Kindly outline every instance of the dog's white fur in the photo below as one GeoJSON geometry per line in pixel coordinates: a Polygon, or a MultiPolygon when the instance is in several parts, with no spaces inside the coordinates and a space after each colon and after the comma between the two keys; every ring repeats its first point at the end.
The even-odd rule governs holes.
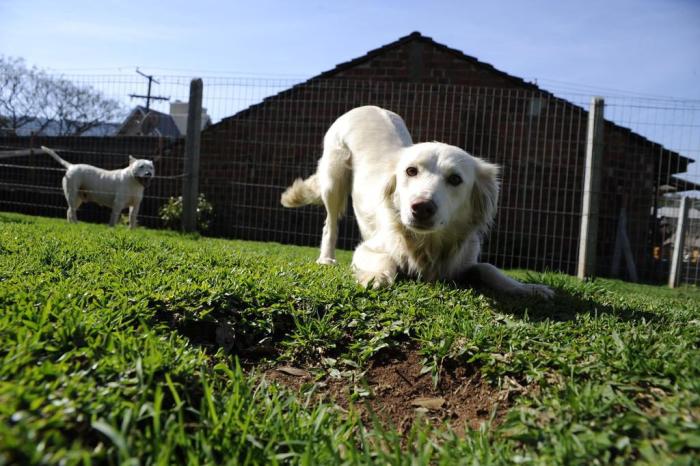
{"type": "Polygon", "coordinates": [[[392,284],[400,273],[426,280],[459,280],[468,274],[498,292],[520,295],[534,294],[549,298],[554,291],[543,285],[521,283],[505,275],[493,265],[477,262],[480,250],[481,237],[487,231],[495,216],[499,187],[499,167],[472,156],[458,147],[436,142],[414,144],[404,121],[396,114],[378,107],[364,106],[352,110],[341,116],[331,125],[324,138],[323,154],[319,161],[317,172],[306,180],[298,179],[282,194],[281,203],[287,207],[297,207],[309,204],[324,204],[327,214],[317,263],[334,265],[339,219],[345,211],[348,194],[352,195],[353,207],[363,240],[354,253],[352,264],[357,280],[364,286],[382,287],[392,284]]]}
{"type": "Polygon", "coordinates": [[[152,160],[134,158],[129,155],[129,164],[126,168],[115,170],[107,170],[86,164],[72,164],[66,161],[50,148],[42,146],[42,150],[48,154],[67,169],[62,181],[63,190],[68,204],[67,219],[73,223],[77,222],[77,210],[83,202],[94,202],[112,209],[109,225],[114,226],[117,222],[121,213],[125,208],[129,206],[129,227],[134,229],[137,225],[137,218],[145,187],[156,173],[152,160]]]}

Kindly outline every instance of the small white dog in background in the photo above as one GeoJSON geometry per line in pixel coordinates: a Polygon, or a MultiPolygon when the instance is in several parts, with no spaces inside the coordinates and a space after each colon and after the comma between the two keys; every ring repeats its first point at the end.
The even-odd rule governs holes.
{"type": "Polygon", "coordinates": [[[68,204],[67,219],[73,223],[77,222],[77,210],[83,202],[93,202],[112,209],[109,225],[114,226],[117,222],[121,213],[125,208],[129,206],[129,227],[134,229],[137,225],[137,218],[145,187],[149,185],[155,173],[153,161],[145,159],[136,159],[129,155],[129,164],[126,168],[114,170],[107,170],[86,164],[72,164],[64,160],[52,149],[42,146],[42,150],[48,154],[67,169],[62,181],[63,190],[68,204]]]}
{"type": "Polygon", "coordinates": [[[404,121],[397,114],[375,106],[364,106],[352,110],[341,116],[331,125],[324,138],[323,154],[319,161],[316,173],[305,180],[298,179],[281,195],[281,203],[286,207],[298,207],[309,204],[323,204],[327,212],[318,263],[334,264],[339,220],[346,208],[347,196],[351,194],[355,214],[363,240],[354,252],[352,264],[358,282],[365,286],[381,287],[391,285],[399,273],[429,281],[452,280],[460,282],[469,277],[498,292],[516,295],[538,295],[549,299],[555,293],[544,285],[521,283],[507,276],[491,264],[477,262],[482,237],[488,230],[495,216],[499,189],[499,168],[469,154],[458,147],[436,142],[414,144],[404,121]]]}

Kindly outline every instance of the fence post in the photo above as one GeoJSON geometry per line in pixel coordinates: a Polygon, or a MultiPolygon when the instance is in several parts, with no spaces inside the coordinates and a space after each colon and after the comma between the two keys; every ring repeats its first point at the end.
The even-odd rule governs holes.
{"type": "Polygon", "coordinates": [[[582,207],[578,264],[578,278],[582,279],[595,275],[596,271],[596,252],[599,210],[599,200],[601,181],[601,163],[603,151],[604,101],[602,97],[594,97],[591,102],[588,118],[586,149],[585,176],[582,207]]]}
{"type": "Polygon", "coordinates": [[[203,84],[202,79],[196,78],[191,81],[187,120],[187,131],[185,145],[184,176],[182,202],[183,211],[182,218],[182,228],[184,232],[194,232],[197,228],[197,215],[198,187],[199,169],[201,122],[202,104],[203,84]]]}
{"type": "Polygon", "coordinates": [[[688,198],[684,195],[681,199],[676,230],[676,234],[674,242],[674,248],[672,254],[672,258],[671,269],[668,283],[670,288],[674,288],[679,285],[680,271],[681,273],[684,244],[689,206],[688,198]]]}

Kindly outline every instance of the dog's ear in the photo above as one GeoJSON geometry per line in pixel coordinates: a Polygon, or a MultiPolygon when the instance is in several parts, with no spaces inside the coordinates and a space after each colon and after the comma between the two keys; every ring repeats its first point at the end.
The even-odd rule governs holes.
{"type": "Polygon", "coordinates": [[[477,165],[476,176],[472,192],[473,217],[472,222],[484,231],[487,230],[493,221],[496,214],[498,200],[500,180],[500,167],[476,158],[477,165]]]}
{"type": "Polygon", "coordinates": [[[131,155],[127,156],[129,157],[129,165],[130,165],[137,161],[138,160],[131,155]]]}
{"type": "Polygon", "coordinates": [[[397,181],[396,175],[392,174],[387,182],[387,183],[384,188],[384,198],[387,200],[391,200],[392,197],[396,189],[397,181]]]}

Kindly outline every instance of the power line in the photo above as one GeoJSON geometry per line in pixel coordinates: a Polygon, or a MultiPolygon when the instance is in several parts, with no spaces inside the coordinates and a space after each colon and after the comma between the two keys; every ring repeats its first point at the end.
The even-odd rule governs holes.
{"type": "Polygon", "coordinates": [[[547,87],[552,86],[556,89],[566,92],[589,94],[593,92],[601,92],[608,95],[617,96],[635,97],[653,100],[672,100],[696,102],[700,102],[700,99],[648,93],[620,89],[590,84],[576,83],[547,78],[534,78],[536,83],[547,87]]]}

